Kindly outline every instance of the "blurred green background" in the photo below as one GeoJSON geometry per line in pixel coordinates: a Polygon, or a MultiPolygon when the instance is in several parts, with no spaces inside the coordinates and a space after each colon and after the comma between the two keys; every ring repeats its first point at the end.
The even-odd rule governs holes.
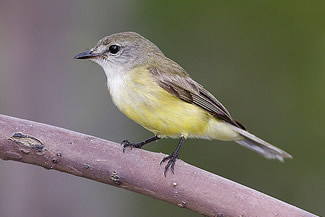
{"type": "MultiPolygon", "coordinates": [[[[17,117],[46,123],[119,142],[126,138],[139,142],[152,134],[126,118],[112,103],[106,88],[106,78],[102,69],[94,63],[73,60],[74,55],[92,47],[100,38],[113,33],[124,31],[136,31],[158,45],[164,53],[184,67],[196,81],[202,84],[226,106],[235,118],[242,122],[255,134],[292,154],[295,158],[284,163],[268,160],[231,142],[188,140],[181,149],[180,158],[189,163],[255,189],[319,215],[325,215],[324,197],[325,193],[325,113],[325,15],[325,1],[155,1],[143,0],[131,1],[83,0],[59,1],[31,0],[0,0],[0,113],[17,117]]],[[[9,217],[14,216],[94,216],[199,216],[196,213],[138,194],[74,176],[21,163],[0,161],[0,208],[1,216],[9,217]]],[[[170,153],[177,144],[177,140],[167,139],[144,148],[152,151],[170,153]]]]}

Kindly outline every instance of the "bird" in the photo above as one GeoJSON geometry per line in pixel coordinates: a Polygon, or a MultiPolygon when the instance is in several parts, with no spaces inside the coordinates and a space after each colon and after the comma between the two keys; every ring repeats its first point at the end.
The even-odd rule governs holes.
{"type": "Polygon", "coordinates": [[[104,37],[91,49],[76,55],[74,59],[88,59],[100,65],[103,69],[107,78],[107,86],[113,102],[126,116],[153,133],[153,136],[141,142],[133,143],[127,140],[122,141],[123,153],[128,148],[140,148],[149,143],[164,138],[179,138],[178,145],[172,153],[161,160],[160,164],[167,162],[164,169],[165,177],[169,168],[174,174],[175,163],[179,156],[179,151],[182,145],[187,138],[213,139],[227,141],[233,141],[269,159],[276,159],[282,161],[286,158],[293,158],[290,154],[251,134],[244,125],[235,120],[224,106],[208,91],[200,84],[191,78],[189,74],[178,64],[164,55],[162,51],[153,43],[136,32],[121,32],[104,37]]]}

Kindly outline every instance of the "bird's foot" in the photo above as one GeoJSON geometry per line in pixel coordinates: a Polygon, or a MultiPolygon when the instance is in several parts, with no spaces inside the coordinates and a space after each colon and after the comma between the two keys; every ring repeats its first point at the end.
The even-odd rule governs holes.
{"type": "Polygon", "coordinates": [[[142,146],[149,143],[157,140],[161,138],[157,135],[156,135],[152,137],[147,139],[144,141],[136,143],[132,143],[127,140],[123,140],[121,144],[123,147],[123,152],[125,152],[125,148],[127,147],[134,148],[142,148],[142,146]]]}
{"type": "Polygon", "coordinates": [[[143,146],[143,142],[136,143],[132,143],[127,140],[123,140],[121,144],[123,147],[123,152],[125,152],[125,149],[128,147],[132,148],[130,149],[135,148],[141,148],[143,146]]]}
{"type": "Polygon", "coordinates": [[[165,157],[161,160],[160,165],[166,161],[168,160],[167,165],[165,167],[164,176],[166,177],[167,170],[168,170],[170,166],[170,168],[173,174],[174,174],[174,169],[175,163],[178,157],[178,153],[174,152],[172,154],[167,156],[168,157],[165,157]]]}

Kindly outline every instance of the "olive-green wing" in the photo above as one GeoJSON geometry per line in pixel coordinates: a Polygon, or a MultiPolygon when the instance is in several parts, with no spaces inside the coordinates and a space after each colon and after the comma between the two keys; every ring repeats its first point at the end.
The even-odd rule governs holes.
{"type": "Polygon", "coordinates": [[[197,105],[207,111],[214,116],[242,129],[245,130],[247,129],[241,124],[233,119],[230,114],[224,106],[210,93],[202,86],[189,77],[185,70],[178,66],[175,70],[180,70],[183,72],[171,73],[171,71],[166,72],[160,71],[166,69],[167,70],[171,70],[171,68],[161,67],[150,67],[149,70],[152,74],[155,81],[159,86],[171,94],[186,102],[197,105]]]}

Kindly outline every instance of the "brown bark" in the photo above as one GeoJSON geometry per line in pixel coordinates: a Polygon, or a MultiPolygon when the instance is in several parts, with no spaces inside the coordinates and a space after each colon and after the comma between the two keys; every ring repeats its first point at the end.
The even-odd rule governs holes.
{"type": "Polygon", "coordinates": [[[270,216],[285,217],[292,216],[299,217],[315,215],[259,192],[239,184],[190,165],[180,160],[176,162],[174,175],[169,170],[165,178],[163,174],[165,165],[159,165],[160,160],[166,155],[159,153],[155,153],[137,149],[127,149],[123,154],[121,145],[116,143],[64,129],[48,125],[1,115],[0,116],[0,158],[6,160],[13,160],[41,166],[48,169],[53,169],[112,185],[169,202],[183,208],[187,208],[199,213],[209,216],[241,216],[245,217],[252,216],[270,216]]]}

